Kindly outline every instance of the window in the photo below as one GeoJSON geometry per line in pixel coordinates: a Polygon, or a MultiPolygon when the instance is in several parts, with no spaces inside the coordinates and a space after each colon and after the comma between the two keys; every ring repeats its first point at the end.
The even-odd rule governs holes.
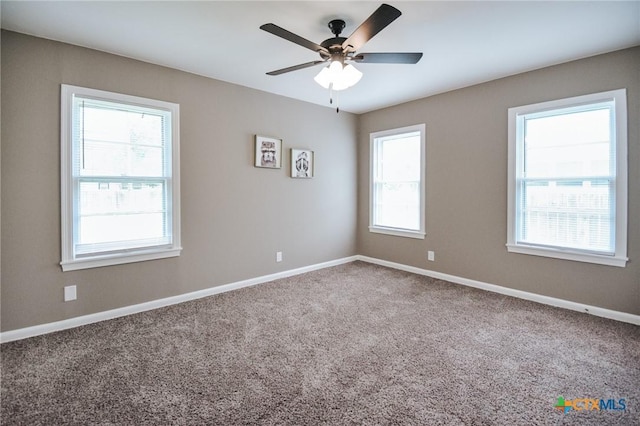
{"type": "Polygon", "coordinates": [[[626,89],[612,91],[514,108],[508,111],[509,127],[508,251],[513,252],[623,267],[626,265],[627,225],[627,158],[626,89]]]}
{"type": "Polygon", "coordinates": [[[370,219],[369,231],[371,232],[423,239],[425,235],[425,124],[402,128],[370,134],[371,156],[370,219]]]}
{"type": "Polygon", "coordinates": [[[66,85],[61,86],[61,147],[62,269],[67,271],[176,256],[180,254],[179,155],[179,105],[160,101],[66,85]]]}

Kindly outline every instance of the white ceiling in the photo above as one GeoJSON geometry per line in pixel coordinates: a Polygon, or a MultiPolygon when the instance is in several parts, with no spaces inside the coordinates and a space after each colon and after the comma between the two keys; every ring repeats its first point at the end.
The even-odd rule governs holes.
{"type": "MultiPolygon", "coordinates": [[[[261,1],[177,1],[43,1],[4,1],[0,2],[2,28],[113,53],[313,103],[328,106],[328,93],[313,81],[321,66],[269,77],[265,72],[319,59],[317,53],[258,29],[260,25],[271,22],[316,43],[333,36],[327,26],[328,21],[339,17],[348,23],[342,36],[348,36],[380,5],[382,1],[295,1],[283,2],[261,1]]],[[[357,64],[364,76],[356,86],[340,93],[340,110],[361,113],[522,72],[640,44],[640,1],[613,2],[573,1],[569,2],[523,1],[499,2],[388,1],[403,14],[365,45],[361,52],[425,52],[422,60],[416,65],[357,64]]]]}

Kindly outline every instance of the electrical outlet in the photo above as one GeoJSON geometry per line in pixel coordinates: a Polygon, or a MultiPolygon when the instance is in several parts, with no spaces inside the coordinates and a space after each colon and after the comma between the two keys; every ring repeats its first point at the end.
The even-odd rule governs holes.
{"type": "Polygon", "coordinates": [[[76,285],[73,285],[69,286],[65,286],[64,289],[64,302],[76,300],[77,298],[77,287],[76,285]]]}
{"type": "Polygon", "coordinates": [[[276,252],[276,262],[282,262],[283,258],[282,256],[282,252],[281,251],[277,251],[279,252],[276,252]]]}
{"type": "Polygon", "coordinates": [[[435,259],[435,255],[434,251],[428,251],[428,260],[430,261],[434,261],[435,259]]]}

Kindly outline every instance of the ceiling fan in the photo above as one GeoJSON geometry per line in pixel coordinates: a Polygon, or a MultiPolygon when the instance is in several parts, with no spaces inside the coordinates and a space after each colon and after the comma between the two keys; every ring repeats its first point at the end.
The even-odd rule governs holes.
{"type": "Polygon", "coordinates": [[[364,44],[395,20],[402,14],[399,10],[387,4],[383,4],[368,18],[347,38],[339,36],[346,26],[345,21],[337,19],[331,21],[327,24],[334,36],[318,44],[310,41],[272,23],[262,24],[261,29],[296,44],[319,53],[321,59],[268,72],[267,75],[275,76],[329,62],[329,66],[325,67],[315,78],[316,83],[331,90],[342,90],[352,86],[358,82],[362,75],[351,63],[416,64],[422,57],[422,53],[391,52],[387,53],[358,53],[364,44]]]}

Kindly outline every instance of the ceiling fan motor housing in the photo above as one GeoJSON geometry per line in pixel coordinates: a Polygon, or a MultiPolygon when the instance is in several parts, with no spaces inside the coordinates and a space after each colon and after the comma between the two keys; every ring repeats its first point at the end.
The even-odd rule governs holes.
{"type": "Polygon", "coordinates": [[[320,44],[323,47],[328,50],[329,54],[325,51],[319,51],[320,56],[325,60],[329,59],[334,60],[339,59],[343,57],[343,52],[342,43],[347,39],[344,37],[333,37],[335,38],[330,38],[324,41],[320,44]]]}

